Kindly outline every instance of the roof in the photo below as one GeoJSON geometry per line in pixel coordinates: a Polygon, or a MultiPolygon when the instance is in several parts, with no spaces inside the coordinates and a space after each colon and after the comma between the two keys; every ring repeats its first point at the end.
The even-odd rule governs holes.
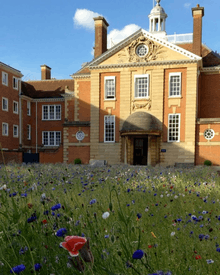
{"type": "Polygon", "coordinates": [[[0,62],[0,66],[3,66],[9,69],[14,71],[22,77],[23,76],[21,72],[18,70],[2,62],[0,62]]]}
{"type": "MultiPolygon", "coordinates": [[[[202,51],[203,67],[210,67],[220,65],[220,56],[214,52],[204,44],[202,44],[202,51]]],[[[193,46],[193,44],[191,43],[187,43],[183,44],[178,44],[179,46],[191,52],[192,52],[193,46]]]]}
{"type": "Polygon", "coordinates": [[[22,82],[22,88],[21,86],[22,94],[32,98],[61,98],[62,96],[63,95],[60,95],[65,93],[65,87],[67,86],[70,91],[74,91],[74,80],[72,79],[66,79],[62,80],[48,80],[34,81],[22,82]]]}
{"type": "Polygon", "coordinates": [[[152,115],[146,112],[142,112],[138,111],[130,115],[124,122],[122,127],[121,132],[140,131],[156,131],[160,130],[159,121],[152,115]]]}

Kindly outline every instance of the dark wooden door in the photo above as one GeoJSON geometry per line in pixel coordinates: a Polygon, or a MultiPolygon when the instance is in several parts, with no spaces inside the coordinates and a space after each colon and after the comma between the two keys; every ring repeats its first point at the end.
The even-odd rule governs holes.
{"type": "Polygon", "coordinates": [[[134,165],[147,165],[147,158],[148,142],[148,138],[134,138],[134,165]]]}

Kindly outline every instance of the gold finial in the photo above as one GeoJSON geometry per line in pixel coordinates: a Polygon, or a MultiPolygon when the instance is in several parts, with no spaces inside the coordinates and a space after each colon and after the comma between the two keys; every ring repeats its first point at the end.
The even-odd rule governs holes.
{"type": "Polygon", "coordinates": [[[160,1],[162,0],[156,0],[157,4],[158,7],[160,5],[160,1]]]}

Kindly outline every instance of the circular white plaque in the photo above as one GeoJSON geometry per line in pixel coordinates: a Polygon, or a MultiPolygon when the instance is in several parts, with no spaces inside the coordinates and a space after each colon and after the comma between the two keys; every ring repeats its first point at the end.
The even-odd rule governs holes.
{"type": "Polygon", "coordinates": [[[85,135],[83,131],[78,131],[76,134],[76,139],[80,141],[82,141],[84,139],[85,135]]]}

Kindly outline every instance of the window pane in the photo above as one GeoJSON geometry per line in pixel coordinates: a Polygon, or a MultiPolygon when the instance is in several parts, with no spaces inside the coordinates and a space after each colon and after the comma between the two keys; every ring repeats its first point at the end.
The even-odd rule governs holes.
{"type": "Polygon", "coordinates": [[[147,97],[148,95],[148,78],[146,77],[142,77],[140,78],[136,78],[136,86],[135,97],[147,97]]]}
{"type": "Polygon", "coordinates": [[[60,145],[61,141],[61,139],[60,132],[56,132],[56,145],[60,145]]]}
{"type": "Polygon", "coordinates": [[[48,119],[48,106],[43,106],[43,117],[44,119],[48,119]]]}
{"type": "Polygon", "coordinates": [[[56,119],[60,119],[61,117],[61,108],[60,107],[62,106],[58,105],[56,107],[56,119]]]}
{"type": "Polygon", "coordinates": [[[177,115],[169,115],[169,121],[168,119],[169,123],[168,128],[169,128],[168,132],[169,134],[168,133],[169,138],[168,136],[169,141],[178,141],[179,137],[179,114],[175,114],[177,115]]]}
{"type": "Polygon", "coordinates": [[[106,79],[105,88],[106,86],[106,97],[109,98],[114,98],[115,96],[115,83],[114,79],[106,79]]]}
{"type": "Polygon", "coordinates": [[[114,141],[114,116],[105,116],[105,141],[114,141]]]}
{"type": "Polygon", "coordinates": [[[54,106],[49,106],[50,110],[50,119],[54,119],[54,106]]]}
{"type": "Polygon", "coordinates": [[[175,75],[177,76],[170,76],[170,96],[175,96],[180,95],[180,89],[181,91],[180,82],[181,80],[180,75],[175,75]]]}
{"type": "Polygon", "coordinates": [[[54,145],[54,132],[49,132],[50,134],[50,140],[49,145],[52,145],[50,146],[54,145]]]}
{"type": "Polygon", "coordinates": [[[43,143],[44,145],[48,145],[48,132],[43,132],[43,143]]]}

